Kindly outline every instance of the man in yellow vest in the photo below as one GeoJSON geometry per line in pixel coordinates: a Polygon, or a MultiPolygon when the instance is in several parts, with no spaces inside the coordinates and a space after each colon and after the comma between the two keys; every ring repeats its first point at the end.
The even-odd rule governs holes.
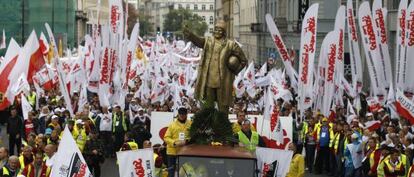
{"type": "Polygon", "coordinates": [[[19,157],[20,169],[24,169],[26,165],[32,163],[34,160],[33,152],[32,151],[32,147],[28,146],[24,146],[26,147],[23,147],[22,153],[19,157]]]}
{"type": "Polygon", "coordinates": [[[29,104],[33,107],[31,108],[35,108],[36,104],[35,106],[36,102],[36,95],[37,97],[35,90],[34,92],[32,88],[31,90],[32,90],[29,94],[27,98],[28,98],[28,100],[29,104]]]}
{"type": "Polygon", "coordinates": [[[19,161],[18,157],[14,155],[9,157],[8,164],[5,165],[0,172],[0,176],[5,177],[16,177],[20,170],[19,167],[19,161]]]}
{"type": "MultiPolygon", "coordinates": [[[[243,121],[247,120],[246,116],[246,112],[244,111],[238,111],[236,115],[237,117],[237,122],[234,122],[232,125],[232,129],[234,134],[237,134],[241,129],[243,121]]],[[[251,129],[254,130],[256,129],[251,124],[251,129]]]]}
{"type": "Polygon", "coordinates": [[[135,150],[139,149],[138,144],[135,142],[131,132],[127,132],[126,134],[125,132],[124,139],[124,143],[121,148],[120,151],[135,150]]]}
{"type": "Polygon", "coordinates": [[[237,133],[237,138],[239,142],[239,146],[243,147],[248,150],[252,152],[255,152],[257,146],[262,147],[264,147],[264,141],[256,131],[252,131],[251,128],[251,122],[248,120],[246,120],[242,122],[242,126],[241,130],[237,133]]]}
{"type": "Polygon", "coordinates": [[[83,152],[83,150],[87,140],[87,136],[86,131],[84,127],[84,122],[82,120],[78,119],[77,121],[76,119],[76,125],[73,130],[72,132],[72,136],[73,136],[80,151],[83,152]]]}
{"type": "Polygon", "coordinates": [[[174,177],[175,173],[176,165],[176,155],[177,149],[187,144],[190,138],[189,135],[189,129],[191,125],[191,120],[187,120],[187,109],[183,107],[182,107],[178,109],[178,116],[176,120],[169,125],[165,135],[164,137],[164,141],[165,141],[167,145],[168,165],[168,177],[174,177]]]}
{"type": "Polygon", "coordinates": [[[406,170],[403,162],[400,158],[400,153],[397,149],[393,149],[389,159],[385,159],[384,162],[384,174],[386,177],[397,176],[405,176],[405,172],[406,170]]]}
{"type": "Polygon", "coordinates": [[[119,105],[115,105],[113,108],[112,115],[112,130],[114,137],[114,145],[116,150],[120,149],[122,147],[125,133],[128,131],[129,123],[125,117],[125,114],[121,111],[121,107],[119,105]]]}

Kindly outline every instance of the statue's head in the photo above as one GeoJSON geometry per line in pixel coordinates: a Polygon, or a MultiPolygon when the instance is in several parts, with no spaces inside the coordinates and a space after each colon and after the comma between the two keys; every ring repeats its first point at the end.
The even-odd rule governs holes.
{"type": "Polygon", "coordinates": [[[221,39],[225,37],[226,35],[226,24],[224,20],[218,20],[215,25],[214,29],[214,33],[213,34],[216,39],[221,39]]]}

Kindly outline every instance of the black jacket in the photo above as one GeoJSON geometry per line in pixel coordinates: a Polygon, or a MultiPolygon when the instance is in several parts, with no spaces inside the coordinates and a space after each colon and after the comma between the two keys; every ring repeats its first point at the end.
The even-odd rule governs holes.
{"type": "Polygon", "coordinates": [[[20,134],[20,136],[23,136],[24,134],[24,128],[23,121],[22,117],[19,116],[13,117],[10,116],[7,121],[7,133],[14,136],[15,135],[20,134]]]}
{"type": "Polygon", "coordinates": [[[104,155],[104,149],[103,144],[101,140],[97,138],[98,139],[91,139],[86,142],[83,154],[87,163],[87,164],[91,166],[96,165],[96,163],[102,163],[104,162],[104,158],[103,153],[104,155]],[[93,150],[97,150],[98,152],[98,154],[93,154],[93,150]]]}

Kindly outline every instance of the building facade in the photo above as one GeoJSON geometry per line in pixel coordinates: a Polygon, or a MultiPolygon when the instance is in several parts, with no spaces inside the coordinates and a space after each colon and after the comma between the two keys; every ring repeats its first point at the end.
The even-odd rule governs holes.
{"type": "MultiPolygon", "coordinates": [[[[229,37],[239,39],[243,46],[244,51],[248,54],[249,59],[253,60],[258,64],[262,64],[265,60],[271,56],[275,56],[279,62],[279,56],[266,25],[265,16],[268,13],[272,15],[277,26],[288,49],[294,51],[295,56],[294,63],[296,68],[298,68],[301,26],[301,19],[309,6],[315,3],[319,3],[317,41],[317,49],[315,60],[316,66],[318,63],[319,49],[324,38],[328,32],[334,29],[334,25],[336,13],[340,5],[346,5],[346,0],[253,0],[248,2],[241,0],[216,0],[216,9],[215,14],[218,19],[224,19],[230,27],[228,27],[229,33],[229,37]],[[248,10],[253,7],[255,10],[248,10]]],[[[395,66],[395,40],[397,15],[398,7],[400,0],[384,0],[383,4],[388,10],[387,23],[389,46],[392,66],[393,70],[395,66]]],[[[350,66],[347,36],[345,32],[345,74],[350,73],[350,66]]],[[[353,0],[356,17],[357,15],[357,9],[364,0],[353,0]]],[[[363,67],[365,67],[365,57],[362,44],[360,44],[362,61],[363,67]]],[[[368,80],[368,73],[364,73],[364,79],[368,80]]],[[[363,72],[367,72],[366,67],[363,72]]],[[[371,6],[373,0],[370,0],[371,6]]],[[[279,65],[282,65],[280,61],[279,65]]]]}
{"type": "Polygon", "coordinates": [[[54,33],[56,40],[62,40],[64,47],[73,47],[77,45],[75,24],[76,22],[76,15],[77,1],[73,0],[12,0],[12,4],[10,0],[0,0],[0,28],[5,30],[8,42],[12,36],[21,45],[25,45],[23,44],[34,28],[38,36],[42,32],[46,33],[44,25],[47,21],[54,33]]]}
{"type": "Polygon", "coordinates": [[[178,8],[189,9],[193,13],[198,15],[202,17],[208,25],[208,29],[205,35],[210,35],[213,29],[214,23],[214,0],[145,0],[138,4],[142,5],[138,7],[139,11],[144,12],[149,18],[150,23],[154,26],[155,31],[161,33],[165,32],[163,22],[164,24],[165,17],[171,9],[180,9],[178,8]]]}

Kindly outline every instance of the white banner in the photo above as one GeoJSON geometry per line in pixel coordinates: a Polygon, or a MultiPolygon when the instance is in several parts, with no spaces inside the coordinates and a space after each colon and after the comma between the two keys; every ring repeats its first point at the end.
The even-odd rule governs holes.
{"type": "Polygon", "coordinates": [[[293,157],[293,152],[291,151],[283,150],[268,148],[263,148],[259,147],[256,149],[257,165],[259,172],[259,177],[264,177],[271,176],[273,172],[273,177],[285,177],[287,173],[289,170],[290,164],[293,157]],[[276,171],[276,174],[274,174],[274,171],[276,171]]]}
{"type": "Polygon", "coordinates": [[[381,70],[385,83],[385,88],[388,88],[393,80],[392,79],[392,74],[390,57],[389,53],[388,40],[386,27],[386,23],[387,11],[386,9],[382,7],[382,0],[374,0],[373,4],[372,13],[373,19],[375,22],[373,26],[376,34],[377,34],[376,38],[379,49],[381,60],[380,64],[384,70],[381,70]]]}
{"type": "Polygon", "coordinates": [[[314,60],[316,49],[317,18],[319,3],[316,3],[310,6],[305,15],[303,21],[301,33],[300,51],[299,76],[298,91],[299,101],[298,105],[302,116],[305,109],[309,108],[312,104],[313,94],[313,76],[314,60]]]}
{"type": "Polygon", "coordinates": [[[337,52],[339,51],[339,46],[340,40],[338,40],[340,36],[340,32],[339,30],[335,30],[328,33],[325,38],[322,45],[323,49],[323,53],[320,54],[327,58],[326,62],[324,84],[324,94],[322,102],[323,102],[321,111],[323,115],[328,116],[330,113],[331,104],[334,97],[335,86],[336,80],[335,81],[335,76],[341,74],[335,74],[341,71],[337,68],[340,62],[338,58],[339,56],[337,52]]]}
{"type": "Polygon", "coordinates": [[[359,13],[359,19],[358,17],[362,41],[364,47],[367,64],[371,81],[371,88],[374,95],[385,95],[385,88],[383,84],[384,79],[380,72],[384,70],[382,66],[379,61],[380,59],[378,46],[376,40],[376,36],[373,25],[374,22],[371,15],[371,11],[367,0],[360,5],[358,15],[359,13]]]}
{"type": "Polygon", "coordinates": [[[414,67],[414,61],[412,58],[414,55],[414,4],[412,1],[408,7],[406,19],[407,21],[407,25],[406,30],[407,28],[407,34],[406,38],[407,42],[406,54],[407,58],[406,60],[407,64],[407,69],[405,73],[404,73],[407,77],[407,91],[414,92],[414,76],[414,69],[411,68],[414,67]]]}
{"type": "Polygon", "coordinates": [[[395,72],[396,82],[396,88],[403,90],[407,89],[406,88],[406,76],[405,74],[407,69],[406,66],[406,36],[406,19],[408,0],[401,0],[399,6],[397,23],[396,38],[396,68],[395,72]]]}
{"type": "Polygon", "coordinates": [[[293,87],[296,88],[297,86],[297,77],[296,79],[297,74],[291,64],[291,57],[283,41],[279,31],[274,21],[273,22],[273,18],[270,14],[266,14],[266,22],[269,30],[272,36],[272,38],[277,49],[281,57],[287,73],[289,77],[293,87]]]}
{"type": "Polygon", "coordinates": [[[154,176],[154,168],[155,170],[154,164],[153,149],[151,148],[146,148],[148,149],[143,149],[127,151],[120,151],[116,153],[119,165],[119,173],[121,177],[150,177],[154,176]]]}
{"type": "Polygon", "coordinates": [[[362,89],[363,76],[362,71],[361,56],[360,51],[356,26],[355,21],[355,17],[353,7],[353,1],[351,0],[347,0],[347,13],[348,35],[350,59],[352,76],[352,84],[354,89],[356,89],[357,93],[360,93],[362,89]]]}
{"type": "Polygon", "coordinates": [[[109,11],[110,29],[111,33],[115,34],[119,34],[123,33],[124,22],[123,15],[123,11],[122,0],[109,0],[109,11]]]}
{"type": "Polygon", "coordinates": [[[61,141],[59,145],[57,153],[53,156],[54,160],[53,162],[50,176],[55,177],[74,177],[72,176],[81,177],[93,177],[89,170],[84,158],[83,157],[73,138],[71,133],[67,127],[66,127],[63,134],[61,141]]]}

